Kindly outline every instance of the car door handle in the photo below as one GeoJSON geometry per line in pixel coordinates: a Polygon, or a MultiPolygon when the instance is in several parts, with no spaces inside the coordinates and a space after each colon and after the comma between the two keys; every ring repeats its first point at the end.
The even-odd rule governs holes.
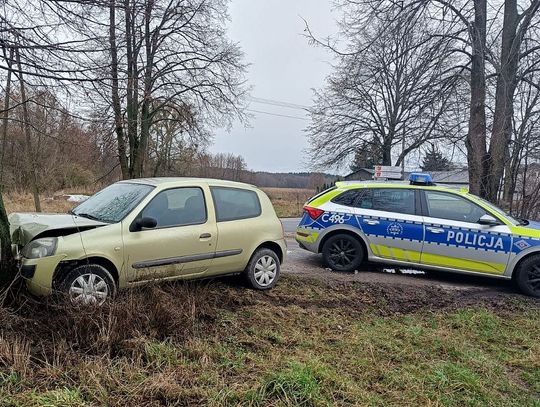
{"type": "Polygon", "coordinates": [[[211,234],[209,233],[204,233],[200,235],[200,239],[207,239],[211,238],[211,234]]]}
{"type": "Polygon", "coordinates": [[[441,228],[429,227],[426,229],[433,233],[438,234],[444,233],[445,231],[445,230],[441,228]]]}
{"type": "Polygon", "coordinates": [[[363,222],[368,224],[371,225],[378,225],[380,222],[377,220],[368,219],[364,219],[363,222]]]}

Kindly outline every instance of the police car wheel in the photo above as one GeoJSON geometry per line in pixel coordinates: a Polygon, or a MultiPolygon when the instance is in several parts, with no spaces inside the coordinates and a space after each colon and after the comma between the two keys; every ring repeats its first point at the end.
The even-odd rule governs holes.
{"type": "Polygon", "coordinates": [[[336,271],[350,272],[357,269],[364,259],[364,251],[361,243],[355,237],[345,234],[339,234],[329,238],[324,244],[322,250],[323,258],[326,266],[336,271]]]}
{"type": "Polygon", "coordinates": [[[535,255],[524,260],[520,265],[515,280],[520,290],[527,295],[540,298],[540,255],[535,255]]]}
{"type": "Polygon", "coordinates": [[[272,249],[260,248],[252,256],[244,272],[248,284],[253,288],[259,290],[269,290],[275,286],[280,276],[280,262],[276,253],[272,249]]]}

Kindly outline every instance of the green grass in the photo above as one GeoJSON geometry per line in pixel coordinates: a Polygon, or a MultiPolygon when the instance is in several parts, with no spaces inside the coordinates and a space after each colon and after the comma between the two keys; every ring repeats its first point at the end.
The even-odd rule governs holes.
{"type": "MultiPolygon", "coordinates": [[[[155,326],[145,332],[140,325],[122,341],[113,343],[111,354],[78,349],[70,338],[54,339],[58,358],[32,359],[32,366],[24,373],[18,372],[9,365],[9,357],[0,355],[0,405],[24,406],[133,405],[287,406],[346,406],[350,405],[389,406],[429,405],[438,406],[540,406],[540,315],[538,302],[520,297],[499,299],[495,304],[479,301],[463,306],[459,297],[447,307],[427,306],[411,313],[395,311],[399,304],[391,305],[392,297],[384,298],[372,287],[353,285],[334,287],[288,277],[271,293],[258,293],[217,283],[203,288],[211,293],[193,306],[195,310],[210,302],[216,314],[210,317],[208,309],[195,316],[194,328],[187,336],[179,335],[188,325],[177,324],[165,337],[155,326]]],[[[174,286],[170,290],[158,291],[159,300],[183,302],[182,289],[174,286]]],[[[141,310],[148,319],[156,318],[141,303],[141,310]]],[[[47,345],[45,337],[34,348],[47,345]]],[[[416,301],[412,292],[409,301],[416,301]]]]}

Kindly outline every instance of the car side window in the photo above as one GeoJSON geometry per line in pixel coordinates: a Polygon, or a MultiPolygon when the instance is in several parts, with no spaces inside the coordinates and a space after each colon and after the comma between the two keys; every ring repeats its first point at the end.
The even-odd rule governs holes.
{"type": "Polygon", "coordinates": [[[363,189],[354,189],[352,190],[348,190],[342,193],[331,200],[331,202],[341,205],[346,206],[352,207],[356,207],[359,201],[363,195],[363,189]]]}
{"type": "Polygon", "coordinates": [[[395,212],[405,214],[415,214],[415,194],[413,190],[401,188],[369,188],[364,191],[356,206],[359,208],[390,212],[395,212]]]}
{"type": "Polygon", "coordinates": [[[448,193],[432,191],[425,191],[429,217],[465,222],[472,223],[477,223],[480,218],[487,213],[484,209],[472,202],[462,197],[448,193]]]}
{"type": "Polygon", "coordinates": [[[261,207],[258,195],[254,191],[237,188],[223,187],[211,187],[211,190],[216,210],[216,219],[219,222],[258,217],[261,213],[261,207]]]}
{"type": "Polygon", "coordinates": [[[157,194],[142,212],[141,216],[154,218],[157,222],[157,228],[191,225],[205,223],[207,219],[207,213],[203,190],[197,187],[187,187],[185,188],[176,188],[163,191],[157,194]]]}

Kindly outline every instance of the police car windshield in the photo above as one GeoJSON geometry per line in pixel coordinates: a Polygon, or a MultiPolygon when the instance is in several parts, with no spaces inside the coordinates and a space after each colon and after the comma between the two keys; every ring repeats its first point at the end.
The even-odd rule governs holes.
{"type": "Polygon", "coordinates": [[[502,209],[496,206],[490,202],[484,199],[477,196],[474,197],[479,200],[486,205],[491,209],[499,214],[503,216],[515,225],[523,225],[528,223],[528,222],[516,219],[507,213],[502,209]]]}

